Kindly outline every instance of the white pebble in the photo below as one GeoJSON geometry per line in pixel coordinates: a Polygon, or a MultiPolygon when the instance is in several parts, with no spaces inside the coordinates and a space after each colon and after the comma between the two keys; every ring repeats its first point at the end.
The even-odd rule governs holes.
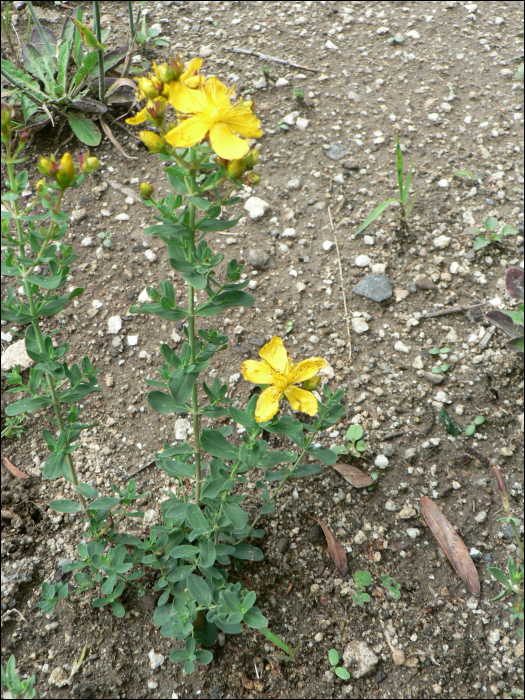
{"type": "Polygon", "coordinates": [[[370,265],[371,259],[366,255],[360,255],[356,257],[355,264],[359,267],[366,267],[370,265]]]}
{"type": "Polygon", "coordinates": [[[99,309],[103,306],[103,302],[102,302],[99,300],[96,299],[91,302],[92,309],[99,309]]]}
{"type": "Polygon", "coordinates": [[[108,332],[112,334],[116,334],[121,330],[122,326],[122,320],[120,316],[116,315],[108,318],[108,332]]]}
{"type": "Polygon", "coordinates": [[[447,236],[443,235],[441,235],[434,239],[433,244],[435,248],[442,249],[448,247],[451,241],[451,238],[447,236]]]}
{"type": "Polygon", "coordinates": [[[258,197],[250,197],[245,201],[244,209],[248,212],[251,219],[256,220],[262,218],[266,212],[270,208],[270,204],[264,200],[258,197]]]}
{"type": "Polygon", "coordinates": [[[377,467],[381,469],[386,469],[384,468],[388,467],[389,462],[388,458],[384,455],[381,454],[376,457],[375,462],[374,462],[377,467]]]}
{"type": "Polygon", "coordinates": [[[375,238],[372,236],[366,235],[363,237],[363,241],[365,245],[373,246],[375,243],[375,238]]]}
{"type": "Polygon", "coordinates": [[[485,511],[481,511],[474,516],[474,520],[478,523],[481,523],[485,521],[487,517],[487,512],[485,511]]]}
{"type": "Polygon", "coordinates": [[[305,291],[306,289],[306,285],[302,282],[297,282],[296,287],[297,291],[300,293],[305,291]]]}
{"type": "Polygon", "coordinates": [[[386,270],[386,264],[382,263],[376,263],[371,266],[371,270],[373,274],[384,274],[386,270]]]}
{"type": "Polygon", "coordinates": [[[147,249],[143,252],[145,256],[148,261],[153,262],[157,259],[157,255],[151,249],[147,249]]]}
{"type": "Polygon", "coordinates": [[[334,242],[332,241],[327,240],[323,242],[322,246],[325,251],[330,251],[333,246],[334,246],[334,242]]]}
{"type": "Polygon", "coordinates": [[[410,352],[410,348],[401,341],[397,341],[394,346],[394,349],[399,352],[403,352],[403,353],[407,354],[410,352]]]}
{"type": "Polygon", "coordinates": [[[500,630],[498,629],[494,629],[488,634],[487,638],[490,644],[494,645],[498,643],[500,640],[500,630]]]}
{"type": "Polygon", "coordinates": [[[142,290],[138,297],[138,302],[143,303],[149,303],[151,300],[146,289],[142,290]]]}
{"type": "Polygon", "coordinates": [[[338,48],[332,41],[328,40],[325,44],[325,47],[331,50],[337,50],[338,48]]]}
{"type": "Polygon", "coordinates": [[[85,247],[90,247],[94,245],[93,242],[93,240],[90,236],[83,238],[81,242],[81,245],[85,247]]]}
{"type": "Polygon", "coordinates": [[[302,117],[298,117],[296,121],[296,126],[298,130],[303,131],[309,126],[310,121],[307,119],[302,117]]]}
{"type": "Polygon", "coordinates": [[[420,530],[417,528],[407,528],[407,535],[412,539],[417,539],[420,535],[420,530]]]}
{"type": "Polygon", "coordinates": [[[427,116],[430,121],[437,122],[439,119],[439,114],[437,113],[431,113],[427,116]]]}
{"type": "Polygon", "coordinates": [[[157,654],[154,649],[151,649],[148,654],[150,662],[151,670],[155,670],[163,664],[166,658],[161,654],[157,654]]]}
{"type": "Polygon", "coordinates": [[[129,346],[136,346],[138,343],[138,335],[128,335],[127,337],[127,341],[129,346]]]}
{"type": "Polygon", "coordinates": [[[191,427],[190,423],[187,419],[181,418],[176,420],[174,425],[175,437],[176,440],[186,440],[191,427]]]}
{"type": "Polygon", "coordinates": [[[364,319],[360,318],[353,318],[351,322],[353,331],[358,334],[362,334],[369,330],[369,326],[364,319]]]}
{"type": "Polygon", "coordinates": [[[449,183],[448,179],[442,179],[437,182],[438,186],[442,188],[447,188],[449,185],[449,183]]]}
{"type": "Polygon", "coordinates": [[[115,221],[127,221],[130,219],[129,215],[125,213],[120,213],[122,214],[118,214],[115,218],[115,221]]]}
{"type": "Polygon", "coordinates": [[[296,230],[293,228],[285,228],[281,235],[284,237],[291,238],[297,237],[296,236],[296,230]]]}
{"type": "Polygon", "coordinates": [[[278,78],[278,79],[275,84],[276,87],[281,87],[285,86],[289,84],[289,82],[287,79],[283,78],[278,78]]]}

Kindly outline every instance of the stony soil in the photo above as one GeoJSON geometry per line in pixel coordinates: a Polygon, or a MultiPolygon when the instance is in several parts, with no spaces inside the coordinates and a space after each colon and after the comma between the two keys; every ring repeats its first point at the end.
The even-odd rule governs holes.
{"type": "MultiPolygon", "coordinates": [[[[464,461],[464,445],[472,445],[500,465],[508,482],[515,513],[521,517],[523,490],[523,362],[505,349],[503,335],[484,320],[483,311],[511,304],[503,282],[508,265],[523,265],[523,85],[515,80],[523,6],[517,2],[438,2],[151,2],[148,23],[159,22],[171,49],[141,48],[142,60],[177,54],[205,56],[205,68],[253,98],[266,135],[260,140],[262,182],[254,194],[270,204],[266,215],[255,222],[247,213],[232,232],[210,239],[214,249],[242,260],[265,259],[263,270],[245,266],[257,299],[253,308],[218,317],[219,327],[231,335],[230,347],[210,371],[231,385],[231,394],[244,404],[252,387],[240,379],[240,364],[274,334],[284,334],[296,359],[321,354],[331,363],[330,386],[346,389],[347,415],[331,434],[320,437],[323,445],[341,444],[348,425],[361,423],[369,449],[359,467],[380,473],[374,491],[356,491],[332,468],[284,488],[275,514],[265,520],[264,560],[235,573],[256,595],[271,629],[291,645],[302,644],[295,664],[276,660],[266,640],[249,628],[214,649],[215,661],[189,677],[167,660],[153,672],[147,653],[152,649],[166,657],[176,644],[162,637],[152,623],[153,599],[128,599],[122,621],[84,599],[60,603],[49,620],[36,607],[42,580],[59,580],[61,560],[72,558],[85,526],[76,517],[51,512],[48,501],[70,494],[67,482],[45,482],[40,471],[47,454],[40,433],[45,424],[43,415],[32,416],[23,438],[4,441],[4,454],[32,478],[16,479],[2,466],[2,507],[16,515],[2,520],[2,663],[14,652],[22,675],[36,674],[37,697],[309,698],[313,697],[474,698],[506,697],[523,687],[523,642],[511,624],[508,601],[490,601],[501,590],[486,570],[515,554],[512,533],[498,522],[502,505],[492,473],[475,460],[464,461]],[[481,580],[481,596],[473,599],[446,560],[419,513],[419,498],[425,494],[434,499],[471,549],[481,580]],[[395,139],[398,134],[407,164],[414,162],[412,189],[419,191],[406,236],[399,234],[395,208],[390,208],[361,236],[352,235],[375,206],[396,193],[395,139]],[[363,641],[370,657],[366,676],[344,682],[330,675],[327,652],[363,641]],[[520,228],[518,233],[475,253],[467,226],[480,226],[488,215],[520,228]],[[344,578],[336,571],[319,528],[308,516],[324,521],[347,549],[350,569],[344,578]],[[353,292],[353,287],[369,273],[387,275],[394,295],[379,304],[353,292]],[[472,438],[448,436],[436,415],[443,405],[463,429],[478,414],[487,419],[472,438]],[[359,608],[351,603],[352,574],[359,569],[372,573],[371,602],[359,608]],[[69,685],[59,688],[49,682],[54,668],[69,670],[87,643],[88,657],[69,685]],[[338,262],[329,213],[333,220],[352,325],[352,358],[349,353],[338,262]],[[436,361],[429,349],[450,346],[450,371],[439,376],[430,372],[436,361]],[[301,65],[299,69],[233,51],[234,47],[266,53],[301,65]],[[380,577],[386,572],[402,585],[398,601],[386,596],[380,577]],[[408,661],[395,666],[384,631],[408,661]],[[477,182],[453,176],[460,169],[482,174],[477,182]],[[381,454],[389,463],[382,471],[373,465],[381,454]],[[304,92],[304,100],[293,100],[296,89],[304,92]],[[404,43],[387,42],[401,32],[404,43]]],[[[106,493],[151,459],[164,441],[174,442],[174,418],[155,414],[147,403],[145,377],[155,377],[161,341],[179,345],[182,331],[157,318],[127,314],[145,287],[169,276],[183,297],[182,281],[169,267],[162,245],[141,234],[152,218],[138,200],[138,182],[145,180],[166,192],[161,164],[132,135],[115,133],[131,160],[124,158],[106,139],[95,151],[105,166],[65,203],[77,219],[68,236],[78,254],[70,283],[87,291],[45,328],[61,330],[56,339],[70,342],[70,362],[87,354],[101,370],[102,392],[87,400],[85,418],[100,424],[84,434],[75,458],[83,479],[106,493]],[[111,230],[113,246],[102,250],[97,232],[111,230]],[[122,329],[110,334],[107,320],[119,315],[122,329]]],[[[147,492],[145,531],[159,519],[158,502],[171,480],[152,465],[137,474],[137,488],[147,492]]],[[[109,46],[125,43],[126,3],[102,3],[114,27],[109,46]]],[[[50,130],[38,134],[29,152],[31,167],[41,152],[65,148],[50,130]]],[[[21,9],[16,30],[24,37],[25,17],[21,9]]],[[[2,349],[9,347],[9,326],[3,326],[2,349]]],[[[259,503],[254,495],[247,503],[254,515],[259,503]]],[[[66,148],[80,152],[81,144],[72,140],[66,148]]],[[[243,201],[231,209],[243,214],[243,201]]],[[[3,393],[2,408],[13,398],[3,393]]]]}

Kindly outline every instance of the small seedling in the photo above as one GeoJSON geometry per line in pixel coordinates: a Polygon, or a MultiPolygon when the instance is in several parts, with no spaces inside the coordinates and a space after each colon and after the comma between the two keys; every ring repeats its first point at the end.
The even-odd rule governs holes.
{"type": "Polygon", "coordinates": [[[361,426],[357,424],[351,426],[347,431],[346,436],[349,442],[347,446],[335,446],[332,450],[338,454],[350,454],[358,458],[362,457],[361,453],[366,451],[367,447],[364,441],[362,440],[363,430],[361,426]]]}
{"type": "Polygon", "coordinates": [[[343,680],[348,680],[350,677],[350,673],[343,667],[337,665],[339,662],[339,655],[337,650],[332,648],[328,653],[328,657],[331,667],[331,671],[337,676],[343,680]]]}
{"type": "Polygon", "coordinates": [[[101,239],[104,246],[110,248],[112,244],[111,239],[111,235],[113,234],[109,231],[105,232],[101,232],[97,234],[97,237],[101,239]]]}
{"type": "Polygon", "coordinates": [[[301,88],[296,88],[298,87],[294,88],[294,98],[296,101],[300,101],[304,100],[304,90],[301,88]]]}
{"type": "Polygon", "coordinates": [[[460,435],[463,431],[457,426],[448,413],[443,407],[439,412],[440,421],[445,428],[448,434],[454,436],[460,435]]]}
{"type": "Polygon", "coordinates": [[[493,242],[501,242],[501,237],[517,233],[518,229],[511,225],[505,225],[502,229],[500,235],[494,232],[498,225],[498,220],[494,217],[487,217],[484,222],[484,226],[488,236],[482,235],[480,230],[474,227],[469,227],[466,232],[478,234],[474,240],[473,243],[474,250],[479,250],[493,242]]]}
{"type": "MultiPolygon", "coordinates": [[[[452,350],[448,347],[444,347],[442,348],[432,348],[429,350],[429,354],[434,355],[440,355],[442,359],[446,359],[448,354],[452,350]]],[[[434,373],[444,373],[449,370],[450,365],[445,362],[438,366],[433,367],[431,371],[434,373]]]]}
{"type": "Polygon", "coordinates": [[[265,65],[262,67],[262,71],[264,75],[264,76],[268,77],[270,74],[270,70],[269,66],[265,65]]]}
{"type": "Polygon", "coordinates": [[[473,423],[469,424],[465,429],[465,434],[468,436],[472,436],[475,432],[477,427],[481,425],[485,422],[485,417],[481,415],[479,415],[474,418],[473,423]]]}
{"type": "Polygon", "coordinates": [[[483,177],[484,173],[482,172],[475,174],[467,170],[458,170],[460,171],[456,171],[454,175],[459,178],[466,177],[467,177],[472,181],[480,181],[483,177]]]}
{"type": "MultiPolygon", "coordinates": [[[[35,692],[34,687],[35,677],[34,675],[27,679],[21,680],[16,672],[16,664],[15,655],[11,654],[5,668],[1,665],[1,683],[2,691],[5,686],[11,694],[12,698],[23,700],[35,698],[35,692]]],[[[2,693],[2,697],[8,697],[7,694],[2,693]]]]}
{"type": "Polygon", "coordinates": [[[23,433],[27,428],[25,425],[25,422],[27,415],[24,413],[11,417],[6,417],[5,426],[1,433],[1,438],[10,438],[15,436],[19,439],[23,433]]]}
{"type": "Polygon", "coordinates": [[[394,44],[394,43],[399,44],[403,44],[404,42],[404,38],[402,34],[401,33],[397,33],[396,35],[387,39],[387,43],[394,44]]]}
{"type": "Polygon", "coordinates": [[[398,583],[392,578],[387,574],[381,575],[382,584],[387,590],[392,599],[398,599],[400,596],[400,590],[401,584],[398,583]]]}
{"type": "Polygon", "coordinates": [[[286,322],[285,333],[286,335],[292,332],[293,328],[293,321],[290,320],[286,322]]]}
{"type": "Polygon", "coordinates": [[[493,324],[504,331],[511,339],[505,344],[508,350],[518,353],[523,359],[524,350],[524,272],[519,268],[509,268],[506,275],[506,285],[509,295],[522,302],[516,307],[517,311],[503,310],[491,310],[485,314],[486,318],[493,324]]]}
{"type": "Polygon", "coordinates": [[[366,592],[365,588],[371,584],[371,576],[369,572],[359,570],[355,572],[353,577],[356,589],[352,591],[352,597],[354,604],[361,606],[366,602],[370,602],[370,595],[366,592]]]}
{"type": "Polygon", "coordinates": [[[153,39],[154,46],[159,47],[165,47],[169,45],[169,43],[164,37],[157,38],[162,31],[157,27],[146,28],[146,13],[143,11],[148,1],[143,0],[141,4],[142,23],[141,30],[137,31],[136,38],[137,45],[146,44],[153,39]]]}
{"type": "Polygon", "coordinates": [[[417,190],[409,201],[408,199],[413,168],[413,163],[411,163],[405,182],[403,182],[404,175],[403,172],[403,157],[398,137],[396,135],[396,165],[398,184],[399,198],[390,198],[379,205],[361,225],[355,233],[356,235],[365,229],[384,211],[389,204],[396,201],[399,203],[400,211],[400,221],[401,229],[406,235],[408,232],[408,227],[407,220],[411,212],[417,196],[417,190]]]}
{"type": "Polygon", "coordinates": [[[299,643],[293,650],[284,642],[276,635],[271,632],[266,628],[263,627],[258,630],[271,642],[281,649],[286,654],[274,654],[275,657],[281,660],[286,661],[294,661],[300,648],[301,644],[299,643]]]}

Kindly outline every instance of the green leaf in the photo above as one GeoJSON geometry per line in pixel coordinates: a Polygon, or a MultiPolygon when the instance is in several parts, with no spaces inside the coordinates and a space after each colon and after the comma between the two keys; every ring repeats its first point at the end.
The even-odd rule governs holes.
{"type": "Polygon", "coordinates": [[[118,504],[119,504],[121,499],[116,497],[101,497],[89,503],[89,510],[105,510],[118,504]]]}
{"type": "Polygon", "coordinates": [[[478,250],[490,244],[490,239],[485,237],[479,236],[475,238],[473,242],[473,246],[474,250],[478,250]]]}
{"type": "Polygon", "coordinates": [[[305,464],[301,465],[294,470],[291,475],[294,478],[305,477],[322,471],[322,465],[315,463],[313,464],[305,464]]]}
{"type": "Polygon", "coordinates": [[[278,647],[287,654],[291,656],[292,655],[292,651],[288,645],[284,642],[277,636],[271,632],[266,628],[259,628],[259,632],[261,632],[267,639],[278,647]]]}
{"type": "Polygon", "coordinates": [[[361,438],[363,434],[363,430],[361,426],[357,424],[353,424],[355,425],[351,425],[346,434],[348,440],[352,442],[356,442],[361,438]]]}
{"type": "Polygon", "coordinates": [[[358,586],[365,587],[369,586],[371,583],[371,577],[370,573],[366,571],[359,570],[355,572],[353,577],[355,582],[358,586]]]}
{"type": "Polygon", "coordinates": [[[524,353],[524,336],[522,335],[521,337],[513,339],[514,340],[509,341],[506,345],[508,349],[514,352],[520,353],[524,353]]]}
{"type": "Polygon", "coordinates": [[[398,181],[398,188],[401,200],[403,197],[403,157],[399,142],[398,136],[396,134],[396,166],[398,181]]]}
{"type": "Polygon", "coordinates": [[[209,522],[205,516],[202,512],[199,506],[194,503],[188,503],[186,511],[186,518],[190,526],[194,529],[200,529],[207,530],[210,526],[209,522]]]}
{"type": "Polygon", "coordinates": [[[46,289],[51,290],[55,289],[63,285],[67,280],[67,273],[63,274],[44,277],[43,275],[30,275],[26,277],[27,281],[31,282],[38,285],[42,288],[46,289]]]}
{"type": "Polygon", "coordinates": [[[445,428],[448,434],[455,436],[461,434],[462,430],[456,425],[446,410],[443,407],[439,412],[440,421],[445,428]]]}
{"type": "Polygon", "coordinates": [[[192,597],[198,604],[209,608],[213,602],[212,593],[206,581],[201,577],[191,573],[186,579],[186,583],[188,591],[192,597]]]}
{"type": "Polygon", "coordinates": [[[182,308],[164,309],[160,303],[150,302],[140,306],[136,305],[130,307],[129,312],[132,313],[140,313],[154,315],[169,321],[175,322],[184,319],[187,315],[187,310],[182,308]]]}
{"type": "Polygon", "coordinates": [[[98,498],[98,491],[91,485],[86,483],[82,483],[75,486],[75,490],[82,495],[87,498],[98,498]]]}
{"type": "Polygon", "coordinates": [[[242,529],[247,524],[249,517],[247,513],[242,509],[242,507],[236,504],[231,504],[227,501],[223,501],[223,511],[226,516],[237,529],[242,529]]]}
{"type": "Polygon", "coordinates": [[[216,315],[229,308],[237,306],[250,307],[254,304],[254,297],[248,293],[240,291],[227,291],[220,294],[212,300],[196,308],[195,316],[208,317],[216,315]]]}
{"type": "Polygon", "coordinates": [[[213,203],[205,199],[199,197],[193,196],[188,196],[188,201],[192,203],[201,211],[207,211],[211,207],[213,203]]]}
{"type": "Polygon", "coordinates": [[[201,435],[201,446],[212,456],[228,460],[234,460],[238,459],[239,453],[239,449],[227,440],[218,430],[214,429],[203,428],[201,435]]]}
{"type": "Polygon", "coordinates": [[[502,230],[502,235],[507,235],[514,234],[518,233],[518,229],[511,225],[505,225],[502,230]]]}
{"type": "Polygon", "coordinates": [[[478,426],[482,425],[485,421],[485,417],[481,415],[479,415],[475,417],[473,422],[474,422],[475,425],[478,426]]]}
{"type": "Polygon", "coordinates": [[[215,562],[216,556],[216,552],[215,545],[212,539],[207,539],[203,544],[200,551],[200,563],[201,567],[209,568],[212,567],[215,562]]]}
{"type": "Polygon", "coordinates": [[[159,391],[153,391],[148,393],[148,403],[156,412],[163,414],[181,412],[181,410],[187,410],[176,405],[172,397],[169,395],[159,391]]]}
{"type": "Polygon", "coordinates": [[[350,673],[343,667],[339,667],[335,669],[335,674],[340,678],[344,680],[348,680],[350,677],[350,673]]]}
{"type": "Polygon", "coordinates": [[[190,557],[193,559],[194,555],[198,554],[200,551],[200,547],[195,546],[191,545],[180,545],[173,548],[170,552],[171,557],[176,558],[183,558],[190,557]]]}
{"type": "Polygon", "coordinates": [[[22,399],[13,403],[6,407],[5,412],[7,416],[13,416],[22,413],[35,411],[48,406],[51,405],[52,401],[46,397],[38,396],[22,399]]]}
{"type": "Polygon", "coordinates": [[[85,44],[89,47],[98,51],[104,51],[105,46],[99,42],[93,33],[83,24],[77,19],[71,18],[71,19],[79,31],[85,44]]]}
{"type": "Polygon", "coordinates": [[[67,116],[69,124],[73,132],[81,142],[89,146],[96,146],[100,144],[101,138],[101,132],[97,125],[84,114],[80,112],[68,112],[67,116]]]}
{"type": "Polygon", "coordinates": [[[116,617],[120,618],[124,617],[125,613],[125,609],[123,605],[117,600],[113,600],[111,603],[112,610],[116,617]]]}
{"type": "Polygon", "coordinates": [[[509,586],[509,582],[507,576],[497,567],[487,567],[488,572],[499,582],[503,585],[507,587],[509,586]]]}
{"type": "Polygon", "coordinates": [[[211,651],[207,650],[200,649],[195,651],[195,654],[197,662],[204,665],[209,664],[213,659],[213,655],[211,651]]]}
{"type": "Polygon", "coordinates": [[[339,662],[339,655],[336,649],[331,649],[328,654],[328,658],[330,663],[332,666],[336,666],[339,662]]]}
{"type": "Polygon", "coordinates": [[[484,224],[487,231],[492,231],[496,228],[498,224],[498,220],[494,217],[487,217],[485,220],[484,224]]]}
{"type": "Polygon", "coordinates": [[[474,424],[470,424],[466,427],[465,432],[465,433],[467,436],[471,436],[475,433],[476,427],[474,424]]]}
{"type": "Polygon", "coordinates": [[[366,228],[384,211],[389,204],[393,202],[398,201],[396,198],[391,198],[380,204],[370,215],[361,226],[357,230],[354,235],[356,235],[363,231],[366,228]]]}
{"type": "Polygon", "coordinates": [[[324,464],[331,466],[337,461],[337,456],[333,450],[326,448],[308,448],[308,453],[318,459],[324,464]]]}
{"type": "Polygon", "coordinates": [[[51,500],[50,507],[57,512],[72,513],[77,512],[81,510],[80,504],[76,501],[71,500],[67,499],[60,499],[52,501],[51,500]]]}
{"type": "Polygon", "coordinates": [[[234,219],[230,220],[221,220],[213,218],[203,218],[195,223],[196,228],[203,231],[223,231],[229,229],[233,227],[237,224],[241,217],[239,216],[234,219]]]}
{"type": "Polygon", "coordinates": [[[232,555],[234,558],[239,559],[253,561],[261,561],[263,558],[263,554],[261,550],[255,546],[243,543],[239,543],[241,544],[234,545],[235,551],[232,555]]]}
{"type": "Polygon", "coordinates": [[[250,627],[256,629],[261,629],[266,627],[268,623],[267,618],[256,608],[252,607],[244,613],[243,622],[250,627]]]}

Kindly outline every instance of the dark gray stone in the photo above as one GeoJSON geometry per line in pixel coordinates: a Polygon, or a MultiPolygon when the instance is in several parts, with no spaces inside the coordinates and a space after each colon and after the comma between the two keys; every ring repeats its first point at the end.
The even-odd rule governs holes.
{"type": "Polygon", "coordinates": [[[391,283],[385,275],[377,274],[368,275],[361,280],[358,284],[353,287],[353,292],[370,300],[380,302],[390,298],[393,292],[391,283]]]}
{"type": "Polygon", "coordinates": [[[424,375],[427,380],[433,385],[437,385],[441,384],[444,380],[445,376],[441,373],[425,372],[424,375]]]}
{"type": "Polygon", "coordinates": [[[337,161],[348,155],[349,151],[347,147],[343,143],[339,142],[335,142],[330,145],[328,149],[324,151],[325,155],[332,160],[337,161]]]}
{"type": "Polygon", "coordinates": [[[283,554],[287,548],[289,543],[289,539],[288,537],[284,537],[279,539],[276,543],[276,548],[279,553],[283,554]]]}
{"type": "Polygon", "coordinates": [[[270,257],[268,253],[262,249],[258,248],[249,250],[246,256],[247,261],[253,268],[257,270],[264,269],[268,264],[270,257]]]}

